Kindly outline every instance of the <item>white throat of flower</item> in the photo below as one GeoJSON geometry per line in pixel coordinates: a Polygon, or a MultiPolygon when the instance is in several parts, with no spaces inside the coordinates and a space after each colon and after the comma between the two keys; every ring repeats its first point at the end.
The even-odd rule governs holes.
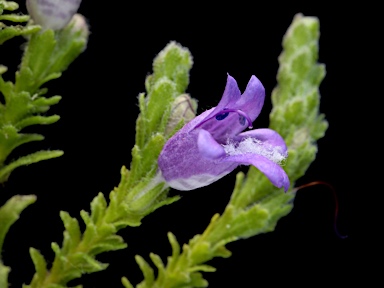
{"type": "Polygon", "coordinates": [[[244,138],[240,143],[234,143],[228,140],[227,144],[222,145],[227,155],[231,156],[247,154],[248,153],[261,155],[278,164],[282,164],[282,161],[286,159],[286,155],[282,154],[281,147],[277,146],[273,146],[265,143],[257,139],[249,137],[250,138],[244,138]]]}

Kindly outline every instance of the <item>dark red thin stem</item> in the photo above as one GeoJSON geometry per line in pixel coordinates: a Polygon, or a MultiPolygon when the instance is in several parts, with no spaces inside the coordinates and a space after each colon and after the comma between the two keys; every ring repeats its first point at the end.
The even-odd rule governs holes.
{"type": "Polygon", "coordinates": [[[336,191],[332,185],[326,182],[322,181],[315,181],[308,183],[295,188],[293,191],[295,192],[301,189],[306,188],[317,185],[324,185],[331,189],[334,199],[335,204],[334,221],[334,230],[336,234],[339,238],[344,239],[348,237],[347,235],[341,235],[338,230],[337,225],[338,211],[339,207],[338,200],[337,196],[336,191]]]}

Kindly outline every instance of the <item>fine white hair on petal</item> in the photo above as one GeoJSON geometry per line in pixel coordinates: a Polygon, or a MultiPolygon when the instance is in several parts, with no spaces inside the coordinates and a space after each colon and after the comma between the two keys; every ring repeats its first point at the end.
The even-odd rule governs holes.
{"type": "Polygon", "coordinates": [[[269,144],[264,143],[257,139],[249,137],[244,139],[240,142],[236,143],[232,141],[228,140],[227,143],[222,145],[227,155],[231,156],[236,155],[240,155],[249,153],[252,154],[257,154],[263,156],[276,163],[281,164],[282,161],[286,159],[286,155],[281,152],[281,147],[277,146],[273,146],[269,144]]]}

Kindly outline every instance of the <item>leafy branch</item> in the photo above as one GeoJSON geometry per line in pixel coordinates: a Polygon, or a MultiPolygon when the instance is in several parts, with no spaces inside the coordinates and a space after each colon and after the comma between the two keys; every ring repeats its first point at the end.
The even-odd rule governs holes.
{"type": "MultiPolygon", "coordinates": [[[[57,115],[45,116],[44,114],[54,105],[60,101],[61,96],[45,97],[47,90],[41,86],[51,80],[59,78],[63,72],[86,47],[88,36],[88,27],[78,27],[81,20],[79,15],[75,15],[72,21],[64,29],[57,31],[50,30],[40,31],[41,26],[33,25],[28,25],[20,27],[9,26],[4,28],[4,24],[0,26],[0,45],[2,40],[19,35],[31,34],[25,48],[20,68],[16,73],[15,83],[4,80],[2,76],[8,69],[4,66],[0,66],[0,92],[4,98],[4,103],[0,103],[0,183],[5,182],[12,171],[18,167],[61,156],[63,152],[59,150],[49,151],[39,151],[12,161],[7,160],[12,151],[21,145],[34,141],[42,141],[44,137],[38,134],[25,134],[20,132],[25,128],[32,125],[46,125],[54,123],[61,118],[57,115]]],[[[17,21],[27,21],[29,16],[12,15],[0,15],[0,20],[17,21]]],[[[12,2],[0,1],[0,11],[17,9],[17,5],[12,2]]]]}
{"type": "MultiPolygon", "coordinates": [[[[246,176],[242,172],[238,173],[234,190],[230,200],[222,215],[215,214],[210,223],[202,235],[197,235],[181,248],[174,235],[169,232],[168,237],[172,247],[172,255],[165,266],[158,255],[151,253],[150,257],[158,270],[158,274],[155,279],[153,268],[140,256],[136,256],[136,260],[144,275],[144,280],[135,287],[141,288],[158,287],[166,288],[175,287],[205,287],[209,285],[200,272],[212,272],[216,269],[204,263],[216,257],[229,257],[232,253],[226,249],[225,245],[236,240],[243,239],[274,230],[278,220],[290,212],[295,194],[292,189],[285,193],[273,186],[264,175],[255,168],[251,166],[246,176]]],[[[270,115],[270,127],[277,131],[286,141],[289,153],[289,157],[284,167],[291,181],[291,188],[297,179],[303,175],[315,157],[317,150],[316,140],[323,136],[327,128],[327,123],[319,112],[319,86],[325,75],[324,65],[317,63],[318,55],[319,23],[318,19],[313,17],[304,17],[299,13],[294,19],[283,39],[283,51],[279,58],[280,67],[277,75],[278,85],[272,93],[273,109],[270,115]]],[[[125,276],[122,281],[125,288],[134,288],[125,276]]]]}
{"type": "Polygon", "coordinates": [[[61,247],[56,243],[51,243],[55,256],[52,266],[49,270],[46,261],[37,249],[31,247],[30,252],[36,271],[30,284],[24,287],[66,287],[68,282],[79,277],[83,274],[104,270],[108,265],[100,262],[95,259],[98,254],[125,248],[127,244],[116,233],[127,226],[139,226],[144,217],[158,208],[178,200],[179,196],[171,197],[167,196],[169,189],[161,177],[157,173],[157,159],[165,140],[171,135],[165,131],[172,131],[183,124],[187,117],[191,117],[190,105],[184,106],[185,101],[194,101],[184,93],[189,81],[189,73],[192,63],[191,56],[188,50],[172,41],[154,60],[153,74],[147,77],[146,83],[147,97],[143,94],[139,95],[140,115],[137,120],[136,144],[132,151],[132,161],[130,171],[123,166],[121,170],[121,180],[118,186],[109,194],[109,204],[101,192],[92,200],[90,213],[83,210],[79,213],[86,227],[83,233],[80,229],[78,219],[72,217],[66,212],[62,211],[60,215],[65,227],[63,243],[61,247]]]}

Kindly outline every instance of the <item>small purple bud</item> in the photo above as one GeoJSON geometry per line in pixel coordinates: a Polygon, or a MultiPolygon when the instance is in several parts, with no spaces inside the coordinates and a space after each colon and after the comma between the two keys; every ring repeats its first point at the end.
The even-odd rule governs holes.
{"type": "Polygon", "coordinates": [[[59,30],[65,27],[69,23],[73,16],[77,11],[80,5],[81,0],[27,0],[26,3],[27,9],[33,20],[35,24],[41,25],[43,29],[48,29],[59,30]]]}

